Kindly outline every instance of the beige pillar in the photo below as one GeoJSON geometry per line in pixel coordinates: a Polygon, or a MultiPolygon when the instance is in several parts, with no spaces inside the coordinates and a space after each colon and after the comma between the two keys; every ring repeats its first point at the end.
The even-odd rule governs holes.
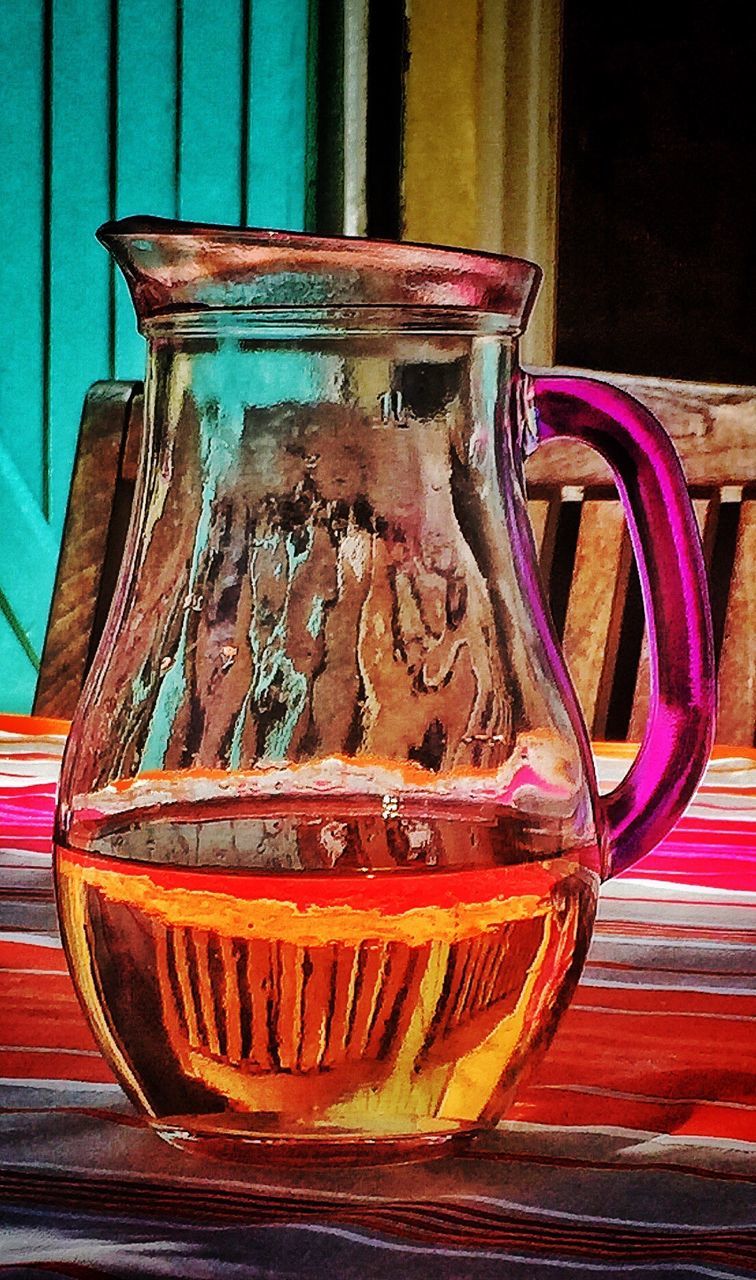
{"type": "Polygon", "coordinates": [[[536,260],[545,272],[544,284],[523,348],[524,359],[545,365],[553,362],[556,292],[559,121],[561,56],[561,0],[408,0],[409,58],[406,81],[403,174],[404,236],[408,239],[509,253],[536,260]]]}

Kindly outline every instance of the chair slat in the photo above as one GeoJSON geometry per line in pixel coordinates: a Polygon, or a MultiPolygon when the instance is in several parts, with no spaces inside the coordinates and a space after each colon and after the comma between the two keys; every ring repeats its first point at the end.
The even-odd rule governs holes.
{"type": "Polygon", "coordinates": [[[528,511],[533,529],[535,542],[544,589],[548,592],[548,586],[552,566],[561,506],[561,487],[555,486],[543,496],[531,498],[528,504],[528,511]]]}
{"type": "Polygon", "coordinates": [[[83,410],[80,436],[50,616],[33,711],[42,716],[67,718],[72,715],[87,669],[101,588],[107,576],[106,567],[109,531],[116,498],[120,461],[136,384],[129,382],[98,382],[89,390],[83,410]]]}
{"type": "Polygon", "coordinates": [[[587,498],[583,504],[571,588],[568,602],[563,644],[566,659],[591,733],[598,737],[604,733],[617,655],[623,605],[627,587],[630,561],[630,546],[621,505],[616,499],[587,498]]]}
{"type": "Polygon", "coordinates": [[[756,496],[750,495],[742,500],[731,584],[729,594],[719,672],[719,696],[718,741],[730,743],[756,744],[756,496]]]}
{"type": "MultiPolygon", "coordinates": [[[[562,374],[596,378],[625,390],[639,400],[657,416],[671,436],[680,455],[688,484],[702,489],[751,484],[754,476],[753,453],[756,436],[756,387],[690,383],[675,380],[565,368],[532,370],[552,376],[562,374]]],[[[531,485],[550,485],[557,476],[562,484],[595,487],[611,482],[611,470],[599,454],[569,440],[557,440],[549,443],[548,449],[537,449],[528,461],[527,474],[531,485]]]]}
{"type": "Polygon", "coordinates": [[[143,428],[143,395],[137,386],[137,391],[132,400],[130,413],[123,450],[120,468],[120,476],[123,481],[135,483],[137,475],[143,428]]]}
{"type": "MultiPolygon", "coordinates": [[[[634,698],[628,731],[628,741],[638,741],[642,738],[648,711],[649,687],[650,678],[649,665],[648,636],[645,626],[639,661],[634,698]]],[[[703,545],[704,558],[708,570],[710,565],[716,528],[716,521],[720,503],[719,491],[706,497],[693,499],[693,506],[703,545]]]]}
{"type": "Polygon", "coordinates": [[[536,549],[540,558],[549,512],[549,499],[531,499],[528,503],[528,513],[533,532],[536,549]]]}

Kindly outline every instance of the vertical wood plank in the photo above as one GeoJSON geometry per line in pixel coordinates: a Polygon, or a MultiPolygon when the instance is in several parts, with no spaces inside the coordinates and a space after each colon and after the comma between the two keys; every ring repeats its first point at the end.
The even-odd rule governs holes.
{"type": "Polygon", "coordinates": [[[536,549],[540,559],[541,548],[543,543],[549,511],[549,503],[547,499],[531,499],[528,503],[528,513],[533,532],[536,549]]]}
{"type": "Polygon", "coordinates": [[[571,587],[567,611],[563,645],[566,659],[589,729],[593,736],[600,737],[604,731],[616,660],[621,622],[630,564],[630,546],[620,501],[587,498],[583,505],[571,587]]]}
{"type": "MultiPolygon", "coordinates": [[[[119,218],[142,212],[171,218],[176,214],[177,123],[179,88],[177,81],[177,9],[173,0],[118,0],[116,40],[112,61],[116,135],[114,140],[115,214],[119,218]]],[[[143,378],[146,354],[144,341],[137,331],[133,307],[120,272],[115,272],[115,333],[114,376],[125,379],[143,378]]]]}
{"type": "Polygon", "coordinates": [[[366,235],[367,225],[366,188],[367,101],[367,70],[368,0],[347,0],[344,7],[343,74],[344,91],[343,124],[344,209],[343,230],[346,235],[366,235]]]}
{"type": "MultiPolygon", "coordinates": [[[[57,540],[40,510],[38,503],[4,446],[0,445],[0,493],[12,498],[12,509],[2,526],[2,555],[0,559],[0,589],[7,603],[10,624],[17,628],[22,644],[36,661],[41,651],[55,569],[57,540]]],[[[4,680],[9,680],[11,672],[0,671],[4,680]]]]}
{"type": "Polygon", "coordinates": [[[46,412],[46,289],[47,285],[45,187],[46,132],[45,87],[46,7],[16,1],[5,5],[0,23],[0,83],[3,89],[0,116],[0,235],[4,247],[0,262],[0,314],[4,317],[0,356],[0,492],[3,496],[4,526],[0,541],[0,665],[4,709],[25,712],[34,686],[49,587],[45,574],[51,554],[34,535],[46,535],[44,516],[48,503],[46,412]]]}
{"type": "Polygon", "coordinates": [[[243,112],[242,96],[245,85],[243,46],[245,19],[243,0],[218,0],[211,6],[203,0],[183,0],[182,43],[180,62],[182,77],[180,97],[178,199],[178,215],[183,219],[205,222],[238,223],[242,215],[241,182],[242,178],[243,112]]]}
{"type": "Polygon", "coordinates": [[[492,252],[502,252],[502,240],[507,224],[507,213],[504,208],[504,184],[502,174],[504,163],[504,151],[507,141],[507,108],[506,75],[508,64],[508,47],[507,0],[484,0],[479,34],[480,48],[478,96],[478,125],[477,156],[479,177],[477,194],[479,235],[477,247],[492,252]]]}
{"type": "MultiPolygon", "coordinates": [[[[638,741],[642,739],[647,718],[650,687],[650,669],[647,631],[644,627],[644,632],[639,660],[633,704],[628,730],[628,741],[638,741]]],[[[706,566],[710,565],[719,507],[719,494],[715,493],[703,498],[693,499],[693,507],[703,544],[704,558],[706,566]]]]}
{"type": "Polygon", "coordinates": [[[478,245],[478,190],[479,176],[477,151],[479,27],[482,0],[459,5],[458,0],[408,0],[409,57],[405,85],[405,116],[403,189],[404,233],[406,239],[473,247],[478,245]]]}
{"type": "Polygon", "coordinates": [[[537,550],[541,575],[545,591],[550,578],[561,505],[561,490],[557,486],[547,496],[529,499],[528,512],[534,534],[535,545],[537,550]]]}
{"type": "Polygon", "coordinates": [[[0,552],[1,634],[5,706],[28,706],[44,629],[84,396],[93,381],[111,376],[139,377],[144,367],[144,347],[135,330],[132,306],[93,233],[105,219],[140,211],[234,222],[248,201],[256,221],[303,227],[309,217],[314,161],[315,0],[295,0],[283,8],[273,0],[223,0],[208,9],[195,0],[43,0],[36,5],[9,0],[0,22],[0,81],[4,90],[0,123],[0,230],[13,249],[0,264],[0,297],[7,320],[0,346],[0,472],[13,482],[10,520],[19,537],[4,536],[0,552]]]}
{"type": "MultiPolygon", "coordinates": [[[[341,234],[345,227],[345,100],[347,93],[346,78],[345,29],[352,6],[344,4],[344,0],[317,0],[318,25],[317,72],[317,150],[315,212],[313,227],[319,234],[341,234]]],[[[366,91],[361,106],[366,112],[366,91]]]]}
{"type": "Polygon", "coordinates": [[[727,607],[719,676],[719,712],[717,737],[720,742],[756,745],[756,495],[744,496],[741,507],[732,577],[727,607]]]}
{"type": "Polygon", "coordinates": [[[523,359],[536,363],[553,364],[555,345],[558,199],[559,130],[561,90],[561,0],[505,0],[506,22],[504,144],[498,151],[501,186],[501,239],[498,250],[538,262],[545,274],[537,303],[523,340],[523,359]]]}
{"type": "Polygon", "coordinates": [[[2,191],[0,202],[0,240],[4,248],[0,260],[0,313],[3,317],[3,335],[0,344],[0,438],[39,505],[45,505],[44,450],[44,309],[45,301],[44,258],[44,192],[45,136],[43,103],[45,99],[44,4],[25,4],[17,0],[4,6],[0,26],[0,83],[2,87],[2,108],[0,112],[0,168],[2,191]]]}
{"type": "Polygon", "coordinates": [[[36,677],[36,670],[30,659],[28,651],[19,638],[17,627],[14,622],[10,605],[0,589],[0,670],[3,680],[3,693],[2,702],[3,710],[12,713],[24,714],[28,711],[36,677]]]}
{"type": "Polygon", "coordinates": [[[58,537],[64,519],[82,404],[89,385],[110,372],[111,293],[108,257],[93,236],[96,228],[111,213],[109,127],[110,4],[105,0],[52,0],[51,90],[52,94],[50,200],[50,473],[51,520],[58,537]]]}
{"type": "Polygon", "coordinates": [[[252,0],[250,28],[250,99],[248,107],[248,140],[246,220],[250,225],[296,230],[307,227],[311,218],[314,194],[314,148],[316,119],[314,96],[314,69],[316,49],[316,25],[309,0],[289,0],[283,9],[278,0],[252,0]]]}
{"type": "Polygon", "coordinates": [[[408,0],[409,56],[406,83],[403,189],[406,237],[523,256],[539,262],[545,273],[540,299],[522,344],[526,359],[551,364],[554,352],[561,34],[561,0],[472,0],[464,5],[452,0],[408,0]]]}

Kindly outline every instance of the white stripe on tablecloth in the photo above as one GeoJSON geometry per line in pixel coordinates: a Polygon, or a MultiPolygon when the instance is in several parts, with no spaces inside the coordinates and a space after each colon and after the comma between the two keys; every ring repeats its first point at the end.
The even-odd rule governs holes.
{"type": "MultiPolygon", "coordinates": [[[[511,1131],[526,1134],[554,1136],[561,1133],[574,1137],[593,1135],[643,1140],[639,1146],[633,1148],[634,1155],[647,1151],[650,1145],[721,1148],[752,1155],[756,1154],[756,1143],[741,1139],[680,1133],[668,1134],[656,1130],[634,1129],[629,1127],[597,1124],[593,1125],[581,1123],[579,1127],[548,1122],[534,1122],[506,1119],[498,1126],[503,1132],[511,1131]]],[[[617,1164],[616,1169],[632,1173],[632,1164],[617,1164]]]]}
{"type": "Polygon", "coordinates": [[[52,933],[46,933],[5,930],[0,929],[0,942],[7,942],[44,947],[49,949],[62,950],[62,943],[59,935],[52,933]]]}
{"type": "Polygon", "coordinates": [[[0,848],[0,867],[32,866],[48,871],[52,869],[52,851],[29,850],[14,848],[0,848]]]}
{"type": "Polygon", "coordinates": [[[13,966],[0,966],[0,973],[9,973],[14,975],[39,976],[52,976],[68,978],[67,970],[55,969],[21,968],[13,966]]]}
{"type": "MultiPolygon", "coordinates": [[[[630,980],[617,976],[599,961],[589,961],[581,982],[581,989],[596,988],[640,989],[651,991],[680,991],[749,997],[756,996],[756,985],[753,974],[726,973],[722,974],[695,974],[687,973],[675,974],[673,969],[659,971],[633,966],[636,976],[630,980]],[[722,985],[723,979],[727,979],[727,985],[722,985]]],[[[667,1016],[668,1011],[664,1010],[663,1016],[667,1016]]]]}
{"type": "Polygon", "coordinates": [[[653,877],[624,877],[606,882],[600,889],[599,902],[626,900],[633,900],[637,897],[647,897],[655,892],[668,897],[673,896],[682,902],[688,901],[693,905],[701,905],[702,899],[715,899],[727,903],[731,902],[735,907],[756,905],[756,893],[750,889],[737,889],[694,885],[653,877]]]}
{"type": "Polygon", "coordinates": [[[0,1044],[0,1053],[18,1053],[51,1055],[82,1056],[94,1058],[102,1061],[102,1055],[98,1049],[90,1049],[63,1047],[55,1045],[49,1046],[33,1046],[0,1044]]]}
{"type": "Polygon", "coordinates": [[[95,1092],[105,1091],[125,1097],[121,1088],[118,1084],[111,1082],[82,1081],[73,1079],[59,1080],[47,1078],[21,1077],[0,1077],[0,1088],[50,1091],[58,1093],[95,1092]]]}

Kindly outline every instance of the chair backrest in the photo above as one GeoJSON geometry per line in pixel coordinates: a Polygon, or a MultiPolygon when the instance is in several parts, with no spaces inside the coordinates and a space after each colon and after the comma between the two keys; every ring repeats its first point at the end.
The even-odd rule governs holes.
{"type": "MultiPolygon", "coordinates": [[[[640,738],[648,699],[648,656],[639,587],[622,510],[606,463],[596,453],[578,444],[554,442],[534,454],[527,467],[530,514],[540,551],[541,571],[570,670],[593,738],[640,738]]],[[[711,595],[719,682],[718,742],[751,746],[756,739],[756,387],[731,387],[635,376],[598,373],[592,375],[626,389],[655,413],[670,434],[681,457],[703,541],[711,595]]],[[[559,370],[565,373],[587,373],[583,370],[559,370]]]]}
{"type": "Polygon", "coordinates": [[[139,382],[96,382],[86,395],[50,614],[34,703],[35,714],[70,719],[104,627],[122,557],[134,492],[142,422],[142,386],[139,382]]]}
{"type": "MultiPolygon", "coordinates": [[[[624,519],[608,468],[598,455],[576,444],[553,442],[528,461],[529,508],[552,612],[592,736],[635,739],[641,735],[648,694],[648,661],[639,590],[624,519]]],[[[727,387],[621,375],[593,374],[628,390],[656,413],[674,439],[682,459],[702,535],[711,590],[720,690],[718,741],[741,745],[754,744],[756,733],[756,388],[727,387]]],[[[86,398],[57,579],[35,703],[37,714],[70,717],[103,628],[121,558],[133,494],[142,417],[141,383],[95,383],[86,398]]]]}

